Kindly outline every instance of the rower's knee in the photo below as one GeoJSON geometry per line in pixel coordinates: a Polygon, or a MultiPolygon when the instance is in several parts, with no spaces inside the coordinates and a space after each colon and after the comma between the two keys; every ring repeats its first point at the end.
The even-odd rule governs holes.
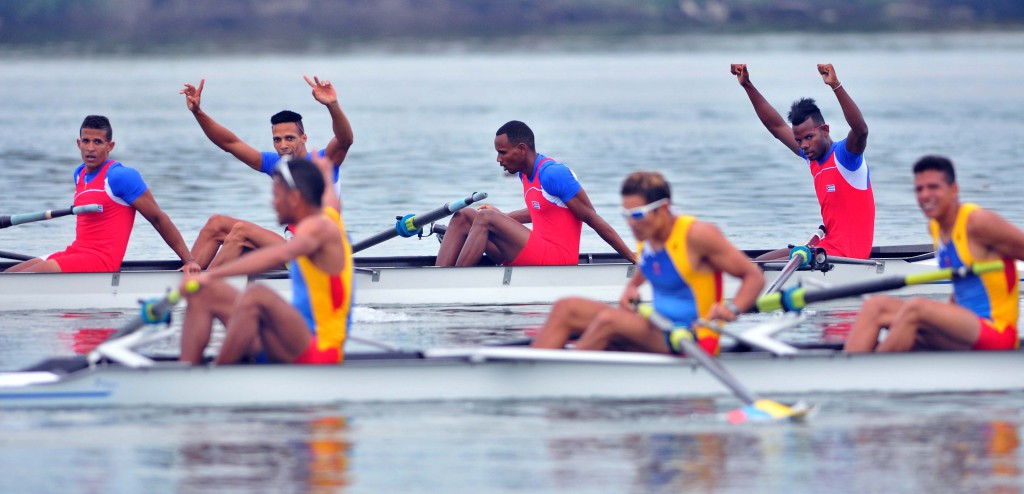
{"type": "Polygon", "coordinates": [[[235,311],[250,310],[260,310],[264,304],[268,296],[274,293],[270,288],[260,283],[252,283],[243,291],[236,304],[235,311]]]}
{"type": "Polygon", "coordinates": [[[230,228],[224,238],[223,243],[227,245],[241,245],[247,247],[251,247],[253,234],[254,225],[244,221],[236,221],[230,228]]]}
{"type": "Polygon", "coordinates": [[[615,310],[610,308],[601,311],[595,316],[588,330],[595,337],[605,340],[609,340],[614,336],[615,332],[616,317],[615,310]]]}
{"type": "Polygon", "coordinates": [[[223,239],[227,234],[231,232],[234,225],[240,222],[236,219],[225,215],[215,214],[210,217],[201,229],[199,235],[201,237],[211,238],[219,241],[223,239]]]}
{"type": "Polygon", "coordinates": [[[923,315],[927,309],[927,299],[915,298],[904,303],[901,307],[896,318],[901,322],[910,323],[916,327],[918,322],[921,321],[923,315]]]}

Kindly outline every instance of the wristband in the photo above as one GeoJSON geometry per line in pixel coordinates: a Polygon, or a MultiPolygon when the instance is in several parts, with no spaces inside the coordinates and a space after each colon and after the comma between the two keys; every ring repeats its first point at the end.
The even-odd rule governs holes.
{"type": "Polygon", "coordinates": [[[834,91],[835,91],[842,87],[842,82],[841,82],[835,87],[831,89],[834,91]]]}
{"type": "Polygon", "coordinates": [[[725,308],[729,310],[731,312],[736,315],[742,314],[742,311],[737,307],[733,301],[726,301],[724,304],[725,308]]]}

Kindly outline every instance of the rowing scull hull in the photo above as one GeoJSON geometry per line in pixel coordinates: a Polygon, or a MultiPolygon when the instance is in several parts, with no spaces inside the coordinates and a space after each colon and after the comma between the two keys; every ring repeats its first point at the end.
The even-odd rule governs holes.
{"type": "MultiPolygon", "coordinates": [[[[627,280],[632,276],[636,268],[616,255],[602,254],[584,254],[578,266],[484,266],[453,268],[433,267],[433,257],[373,258],[356,258],[356,304],[366,306],[452,304],[468,305],[547,304],[565,296],[581,296],[609,302],[617,301],[627,280]]],[[[160,295],[179,283],[181,272],[169,268],[175,264],[168,261],[141,262],[126,262],[120,273],[0,273],[0,310],[84,310],[127,309],[135,307],[138,300],[160,295]]],[[[867,264],[836,264],[830,272],[798,271],[789,283],[810,280],[836,285],[887,275],[903,275],[935,269],[935,260],[911,262],[899,257],[880,257],[867,264]]],[[[285,297],[290,297],[290,284],[285,271],[279,271],[249,279],[267,284],[285,297]]],[[[905,288],[900,294],[933,294],[950,293],[948,284],[938,283],[905,288]]],[[[738,281],[726,276],[725,295],[730,297],[738,287],[738,281]]],[[[917,246],[909,246],[895,255],[911,256],[923,253],[917,246]]],[[[238,276],[230,281],[235,287],[243,287],[248,280],[238,276]]],[[[770,284],[779,271],[770,269],[765,272],[770,284]]]]}
{"type": "MultiPolygon", "coordinates": [[[[390,354],[387,359],[355,355],[339,366],[266,365],[262,366],[188,366],[175,363],[160,363],[142,371],[109,364],[64,375],[42,371],[0,373],[0,408],[111,406],[273,406],[330,404],[348,402],[399,402],[433,400],[645,399],[718,397],[730,394],[721,384],[690,359],[659,355],[491,347],[464,349],[437,349],[418,354],[390,354]]],[[[928,352],[880,355],[849,355],[831,350],[817,350],[790,357],[775,357],[761,353],[723,354],[720,361],[747,387],[766,396],[777,397],[803,394],[868,392],[889,393],[932,393],[1024,390],[1024,352],[928,352]]]]}

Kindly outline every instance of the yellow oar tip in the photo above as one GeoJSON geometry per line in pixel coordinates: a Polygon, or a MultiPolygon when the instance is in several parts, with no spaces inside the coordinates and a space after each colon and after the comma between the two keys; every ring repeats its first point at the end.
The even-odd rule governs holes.
{"type": "Polygon", "coordinates": [[[197,293],[200,288],[200,284],[198,280],[192,279],[194,280],[189,280],[186,284],[186,291],[189,293],[197,293]]]}

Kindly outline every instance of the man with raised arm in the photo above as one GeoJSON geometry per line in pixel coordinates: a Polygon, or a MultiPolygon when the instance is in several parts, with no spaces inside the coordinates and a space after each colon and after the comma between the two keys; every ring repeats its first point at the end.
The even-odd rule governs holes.
{"type": "Polygon", "coordinates": [[[610,225],[598,215],[572,170],[563,164],[536,152],[533,131],[522,121],[508,121],[497,130],[494,142],[498,163],[509,174],[518,174],[522,184],[526,208],[505,214],[487,203],[476,209],[464,208],[455,214],[449,224],[436,260],[438,266],[475,266],[485,253],[494,263],[510,265],[576,265],[579,261],[580,240],[583,222],[594,229],[605,241],[630,262],[636,261],[634,254],[610,225]],[[533,223],[532,230],[523,224],[533,223]]]}
{"type": "Polygon", "coordinates": [[[330,184],[333,164],[328,158],[315,157],[316,163],[303,159],[283,160],[273,173],[273,205],[280,223],[295,225],[293,239],[257,249],[246,255],[183,280],[181,288],[188,302],[183,325],[181,360],[195,364],[202,362],[204,349],[209,343],[213,319],[219,319],[227,328],[225,339],[216,359],[217,364],[229,364],[243,361],[315,364],[333,364],[342,362],[344,345],[350,325],[353,288],[353,269],[352,252],[340,214],[340,202],[330,184]],[[292,283],[292,299],[291,304],[265,285],[253,282],[241,293],[222,279],[229,276],[259,273],[289,263],[292,283]],[[192,281],[198,282],[198,292],[188,293],[192,281]]]}
{"type": "MultiPolygon", "coordinates": [[[[205,79],[201,79],[198,87],[186,83],[180,93],[185,95],[187,108],[191,111],[207,137],[216,145],[256,171],[272,175],[278,162],[285,156],[312,158],[313,152],[306,149],[307,139],[301,117],[298,113],[286,110],[271,116],[274,152],[261,152],[241,140],[232,132],[214,120],[200,108],[205,79]]],[[[213,215],[204,225],[192,247],[191,253],[203,268],[214,267],[240,256],[248,250],[284,242],[284,238],[277,233],[247,221],[223,215],[213,215]]],[[[327,107],[332,119],[333,137],[325,148],[315,153],[326,158],[334,165],[331,184],[338,181],[338,169],[345,158],[354,138],[350,123],[340,107],[335,89],[329,81],[305,76],[306,82],[310,85],[314,99],[327,107]]]]}
{"type": "MultiPolygon", "coordinates": [[[[700,221],[692,216],[674,214],[671,210],[671,188],[660,173],[639,171],[627,176],[621,188],[623,214],[640,245],[637,271],[627,284],[617,308],[585,298],[568,298],[557,301],[532,346],[538,348],[561,349],[572,336],[580,336],[575,349],[594,350],[610,349],[662,353],[682,353],[678,338],[690,335],[687,331],[663,331],[636,312],[640,286],[649,280],[653,289],[653,309],[672,321],[677,327],[688,329],[700,318],[730,321],[753,305],[764,284],[763,272],[730,243],[713,224],[700,221]],[[733,300],[722,303],[723,273],[740,278],[742,283],[733,300]]],[[[697,343],[710,354],[718,354],[718,334],[706,328],[695,329],[697,343]]]]}
{"type": "Polygon", "coordinates": [[[120,270],[134,224],[136,210],[150,222],[166,243],[181,259],[185,273],[199,272],[201,268],[192,257],[179,231],[167,214],[159,206],[150,190],[138,171],[108,158],[116,143],[112,139],[112,127],[106,116],[88,115],[82,123],[77,143],[83,162],[75,170],[73,176],[75,187],[74,206],[97,204],[102,206],[102,212],[77,215],[75,241],[64,250],[48,256],[25,261],[9,268],[7,272],[116,272],[120,270]]]}
{"type": "MultiPolygon", "coordinates": [[[[813,181],[827,235],[819,244],[829,255],[865,259],[870,257],[874,230],[875,206],[868,165],[863,156],[867,143],[868,127],[859,109],[839,80],[831,64],[818,64],[817,68],[825,84],[831,88],[837,98],[850,129],[847,137],[834,143],[828,126],[813,99],[803,98],[793,103],[788,116],[788,124],[751,83],[746,64],[731,64],[731,71],[745,90],[760,120],[774,137],[807,162],[813,181]]],[[[789,251],[785,249],[763,254],[762,259],[784,257],[789,251]]]]}
{"type": "Polygon", "coordinates": [[[936,250],[936,255],[940,268],[970,266],[981,262],[1001,260],[1005,263],[1003,270],[953,281],[953,293],[949,302],[918,298],[906,300],[885,296],[874,296],[865,301],[845,344],[846,352],[894,352],[916,350],[1009,350],[1020,347],[1017,326],[1019,314],[1019,277],[1014,260],[1024,260],[1024,233],[997,214],[972,204],[960,202],[953,164],[948,158],[937,156],[924,156],[913,165],[915,193],[919,206],[929,221],[929,228],[936,250]],[[879,343],[880,328],[888,328],[888,335],[879,343]]]}

